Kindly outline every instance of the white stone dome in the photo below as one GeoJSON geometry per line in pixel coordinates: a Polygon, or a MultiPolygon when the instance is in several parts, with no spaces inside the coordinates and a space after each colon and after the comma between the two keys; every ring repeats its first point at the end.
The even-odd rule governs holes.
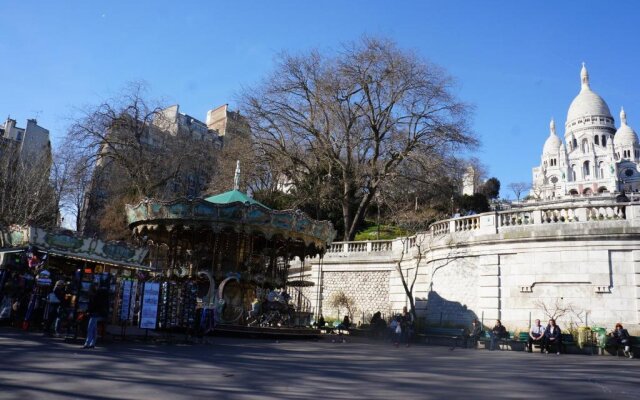
{"type": "Polygon", "coordinates": [[[627,124],[626,114],[623,108],[620,114],[621,124],[620,128],[616,132],[614,138],[614,144],[616,147],[623,146],[633,146],[638,145],[639,142],[638,137],[634,130],[627,124]]]}
{"type": "Polygon", "coordinates": [[[556,154],[562,145],[561,139],[556,135],[555,128],[555,124],[553,118],[550,123],[550,135],[546,140],[543,149],[543,154],[556,154]]]}
{"type": "Polygon", "coordinates": [[[599,95],[592,91],[589,85],[589,80],[588,73],[583,62],[581,73],[581,80],[582,84],[580,93],[575,97],[570,106],[567,115],[567,123],[569,123],[585,116],[604,116],[612,118],[608,105],[606,103],[599,95]]]}

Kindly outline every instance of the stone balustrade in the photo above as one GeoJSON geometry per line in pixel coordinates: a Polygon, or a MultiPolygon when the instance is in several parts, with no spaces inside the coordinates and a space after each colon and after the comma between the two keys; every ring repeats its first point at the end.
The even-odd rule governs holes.
{"type": "MultiPolygon", "coordinates": [[[[435,238],[451,234],[473,233],[482,234],[498,234],[525,227],[541,226],[559,224],[598,223],[608,221],[626,222],[631,214],[634,218],[640,218],[640,204],[632,203],[582,204],[570,203],[564,206],[556,204],[485,213],[449,219],[435,222],[430,226],[428,231],[423,233],[435,238]]],[[[407,252],[416,245],[416,236],[408,238],[385,240],[349,242],[334,242],[327,250],[327,256],[376,255],[407,252]]]]}
{"type": "Polygon", "coordinates": [[[416,246],[416,236],[411,237],[391,240],[354,241],[352,242],[333,242],[327,249],[327,253],[324,257],[363,256],[368,256],[383,255],[387,254],[407,252],[416,246]]]}
{"type": "Polygon", "coordinates": [[[349,254],[385,252],[390,252],[393,248],[393,241],[389,240],[379,240],[375,241],[364,241],[342,242],[333,242],[327,250],[327,254],[349,254]]]}

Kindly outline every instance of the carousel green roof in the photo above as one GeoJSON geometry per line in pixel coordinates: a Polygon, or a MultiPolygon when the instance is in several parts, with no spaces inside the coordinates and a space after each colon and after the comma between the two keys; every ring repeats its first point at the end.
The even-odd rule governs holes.
{"type": "Polygon", "coordinates": [[[258,205],[267,209],[271,209],[258,201],[250,197],[244,193],[238,190],[232,190],[220,194],[211,196],[204,199],[206,201],[215,204],[229,204],[237,202],[244,204],[258,205]]]}

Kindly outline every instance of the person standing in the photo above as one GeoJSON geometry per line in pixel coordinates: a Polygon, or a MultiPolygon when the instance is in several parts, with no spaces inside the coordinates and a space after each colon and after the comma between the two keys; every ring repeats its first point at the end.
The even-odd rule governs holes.
{"type": "Polygon", "coordinates": [[[402,337],[402,342],[409,348],[412,337],[414,321],[413,318],[413,314],[409,313],[406,306],[405,306],[402,313],[400,323],[401,321],[402,337]]]}
{"type": "Polygon", "coordinates": [[[63,289],[64,282],[58,281],[51,292],[47,295],[47,304],[45,310],[44,320],[45,334],[47,335],[56,336],[59,334],[58,330],[59,322],[58,324],[59,316],[60,306],[64,297],[64,287],[63,289]]]}
{"type": "Polygon", "coordinates": [[[544,348],[547,354],[550,352],[550,346],[555,344],[556,348],[557,355],[560,355],[562,344],[562,335],[560,327],[556,325],[555,319],[550,319],[548,325],[545,329],[544,336],[544,348]]]}
{"type": "Polygon", "coordinates": [[[527,349],[529,353],[532,353],[532,348],[534,343],[540,343],[541,353],[545,350],[543,345],[545,334],[544,336],[545,328],[541,325],[541,321],[537,318],[534,325],[529,332],[529,337],[527,343],[527,349]]]}
{"type": "Polygon", "coordinates": [[[94,348],[97,340],[97,326],[99,322],[107,317],[108,311],[108,291],[102,287],[96,291],[95,286],[92,289],[92,294],[89,299],[88,310],[89,317],[90,317],[87,329],[87,336],[83,348],[94,348]]]}

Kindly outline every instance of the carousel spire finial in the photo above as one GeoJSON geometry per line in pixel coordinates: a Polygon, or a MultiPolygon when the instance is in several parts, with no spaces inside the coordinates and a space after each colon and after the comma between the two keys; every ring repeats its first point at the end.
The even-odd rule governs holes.
{"type": "Polygon", "coordinates": [[[239,190],[240,184],[240,162],[238,159],[237,162],[234,178],[234,190],[239,190]]]}

